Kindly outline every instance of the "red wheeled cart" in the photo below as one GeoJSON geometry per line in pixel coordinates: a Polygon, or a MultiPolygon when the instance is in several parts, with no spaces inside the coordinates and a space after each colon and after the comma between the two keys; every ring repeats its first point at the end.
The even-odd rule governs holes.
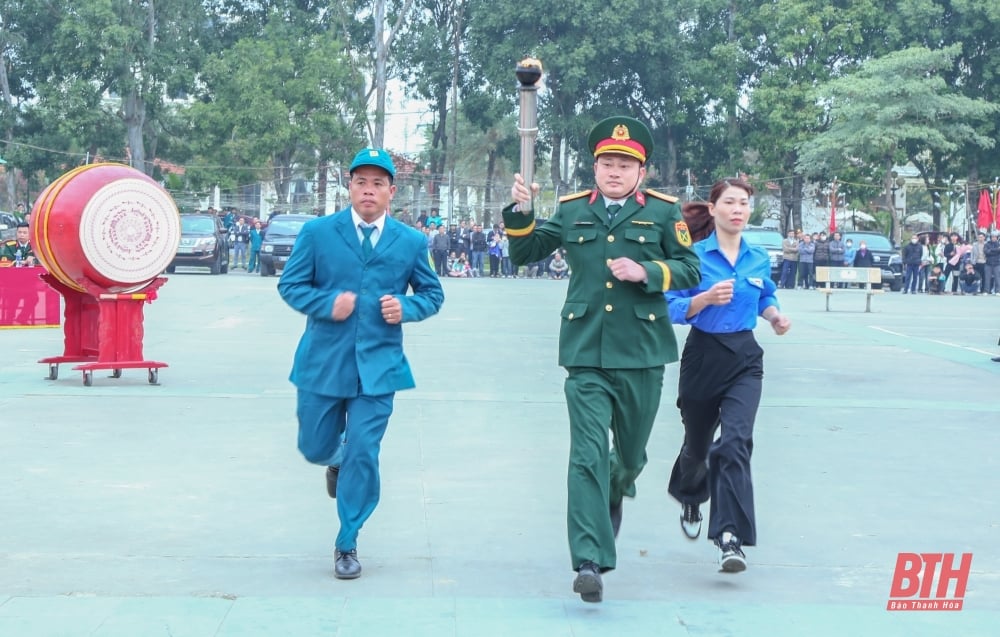
{"type": "Polygon", "coordinates": [[[65,298],[64,355],[41,359],[37,362],[49,364],[48,380],[57,380],[59,363],[83,363],[72,368],[83,372],[83,385],[92,386],[94,370],[112,370],[111,378],[120,378],[124,369],[147,369],[149,384],[158,384],[158,370],[169,365],[160,361],[143,360],[143,305],[156,299],[156,290],[168,280],[159,276],[140,290],[132,293],[109,293],[87,282],[82,283],[88,292],[84,293],[65,286],[48,273],[41,277],[65,298]]]}
{"type": "Polygon", "coordinates": [[[78,167],[61,176],[40,194],[33,209],[31,246],[47,272],[42,278],[65,298],[64,355],[40,359],[49,365],[49,380],[57,380],[59,363],[81,363],[72,369],[82,371],[84,385],[91,386],[94,370],[107,369],[118,379],[124,369],[147,369],[150,384],[158,384],[158,370],[167,364],[143,359],[143,304],[153,301],[166,279],[159,276],[174,258],[180,239],[180,220],[174,200],[160,185],[135,168],[118,164],[100,163],[78,167]]]}

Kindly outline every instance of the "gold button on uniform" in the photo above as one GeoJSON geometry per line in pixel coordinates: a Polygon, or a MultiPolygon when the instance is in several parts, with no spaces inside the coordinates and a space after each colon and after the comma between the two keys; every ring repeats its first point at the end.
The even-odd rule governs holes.
{"type": "Polygon", "coordinates": [[[574,313],[569,313],[567,318],[569,319],[567,320],[573,320],[575,316],[574,313]]]}
{"type": "Polygon", "coordinates": [[[607,240],[608,240],[609,243],[613,243],[615,240],[615,239],[614,235],[609,235],[607,240]]]}
{"type": "Polygon", "coordinates": [[[610,266],[612,263],[612,259],[610,258],[609,257],[606,261],[606,265],[610,266]]]}
{"type": "Polygon", "coordinates": [[[584,242],[584,238],[581,236],[579,237],[578,238],[578,243],[582,243],[581,244],[584,242]]]}
{"type": "Polygon", "coordinates": [[[605,309],[607,312],[611,312],[613,310],[613,306],[611,304],[607,304],[605,307],[605,309]]]}
{"type": "Polygon", "coordinates": [[[648,317],[650,321],[652,321],[656,319],[655,315],[656,314],[650,313],[648,317]]]}
{"type": "Polygon", "coordinates": [[[645,238],[644,236],[640,236],[638,240],[639,243],[643,243],[645,242],[645,238]]]}
{"type": "Polygon", "coordinates": [[[607,281],[609,282],[606,282],[606,288],[608,288],[609,289],[613,287],[613,283],[611,281],[607,281]]]}

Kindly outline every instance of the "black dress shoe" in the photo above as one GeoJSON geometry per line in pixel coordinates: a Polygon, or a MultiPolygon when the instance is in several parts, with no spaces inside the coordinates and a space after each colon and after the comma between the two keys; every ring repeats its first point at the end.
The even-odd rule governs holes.
{"type": "Polygon", "coordinates": [[[580,566],[573,584],[573,590],[580,595],[583,602],[597,603],[602,601],[603,597],[603,585],[600,572],[600,568],[593,562],[589,561],[585,561],[580,566]]]}
{"type": "Polygon", "coordinates": [[[337,484],[339,473],[339,467],[331,466],[327,468],[326,479],[327,490],[329,497],[336,499],[337,489],[337,484]]]}
{"type": "Polygon", "coordinates": [[[617,539],[619,532],[622,521],[623,511],[623,502],[619,500],[619,503],[610,505],[610,515],[614,536],[617,539]]]}
{"type": "Polygon", "coordinates": [[[338,579],[355,579],[360,577],[361,573],[361,566],[358,560],[356,550],[352,550],[344,552],[337,550],[335,552],[335,577],[338,579]]]}

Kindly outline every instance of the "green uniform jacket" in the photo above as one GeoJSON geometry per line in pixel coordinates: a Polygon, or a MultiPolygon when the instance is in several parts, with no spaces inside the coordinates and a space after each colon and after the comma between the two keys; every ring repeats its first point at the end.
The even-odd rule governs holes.
{"type": "Polygon", "coordinates": [[[678,360],[677,345],[663,293],[668,289],[680,290],[695,287],[700,281],[700,261],[690,247],[690,236],[675,198],[647,190],[629,198],[609,228],[603,197],[590,191],[564,197],[552,218],[537,227],[533,215],[513,211],[513,204],[503,211],[512,260],[519,265],[544,259],[558,247],[563,247],[572,272],[561,316],[559,364],[564,367],[596,367],[608,369],[639,369],[663,365],[678,360]],[[611,275],[608,263],[617,257],[628,257],[643,266],[648,278],[645,284],[619,281],[611,275]]]}
{"type": "Polygon", "coordinates": [[[13,239],[0,243],[0,259],[10,262],[14,262],[16,259],[16,252],[21,249],[22,253],[22,260],[26,259],[30,256],[35,256],[30,246],[30,243],[23,248],[19,248],[17,241],[13,239]]]}

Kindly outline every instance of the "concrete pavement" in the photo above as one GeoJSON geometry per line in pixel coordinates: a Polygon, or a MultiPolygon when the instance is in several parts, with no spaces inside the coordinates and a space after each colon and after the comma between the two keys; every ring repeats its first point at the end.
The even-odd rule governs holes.
{"type": "Polygon", "coordinates": [[[574,595],[565,536],[565,467],[568,439],[561,370],[556,364],[558,315],[567,283],[544,280],[446,280],[446,304],[438,317],[406,327],[406,346],[419,388],[399,394],[382,455],[383,499],[359,540],[363,578],[342,583],[331,576],[336,509],[325,495],[323,469],[305,464],[295,449],[294,390],[285,378],[304,320],[282,304],[274,280],[237,272],[217,277],[192,272],[174,275],[146,311],[145,355],[170,364],[159,373],[160,386],[147,385],[145,371],[128,371],[118,380],[97,372],[90,388],[65,364],[54,382],[36,359],[62,353],[61,330],[0,330],[0,481],[8,487],[0,491],[0,635],[567,635],[946,635],[993,635],[1000,620],[1000,562],[995,539],[999,527],[1000,364],[990,362],[1000,330],[1000,297],[878,296],[866,315],[863,294],[845,293],[827,314],[820,294],[806,290],[781,293],[794,330],[779,339],[763,324],[757,334],[766,351],[764,396],[756,427],[754,464],[759,546],[747,549],[749,570],[735,577],[717,573],[710,542],[684,540],[678,527],[679,506],[665,495],[665,482],[682,436],[674,401],[677,365],[668,367],[664,396],[636,500],[626,501],[617,571],[605,577],[605,603],[586,606],[574,595]],[[899,552],[974,553],[962,612],[887,612],[885,608],[899,552]]]}

